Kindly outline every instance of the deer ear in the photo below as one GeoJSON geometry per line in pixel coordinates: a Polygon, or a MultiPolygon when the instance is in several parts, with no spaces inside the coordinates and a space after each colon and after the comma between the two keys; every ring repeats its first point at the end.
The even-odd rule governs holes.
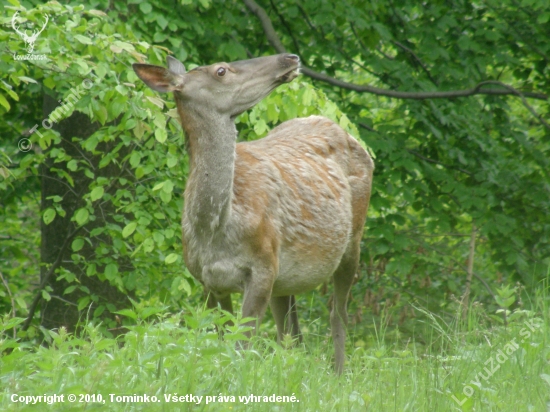
{"type": "Polygon", "coordinates": [[[138,63],[132,65],[135,72],[144,83],[152,89],[161,92],[170,92],[176,90],[180,90],[184,82],[177,80],[178,75],[171,71],[159,66],[144,64],[136,64],[138,63]]]}
{"type": "Polygon", "coordinates": [[[171,56],[167,56],[167,66],[170,71],[175,74],[182,75],[186,73],[186,70],[182,62],[171,56]]]}

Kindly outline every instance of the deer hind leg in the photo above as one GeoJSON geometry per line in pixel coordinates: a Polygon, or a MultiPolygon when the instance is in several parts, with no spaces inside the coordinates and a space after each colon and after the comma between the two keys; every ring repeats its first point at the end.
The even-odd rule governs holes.
{"type": "Polygon", "coordinates": [[[293,338],[298,339],[298,342],[302,343],[302,336],[299,325],[296,306],[296,301],[294,295],[289,296],[275,297],[271,297],[270,305],[277,327],[277,340],[280,344],[285,334],[290,334],[293,338]]]}
{"type": "Polygon", "coordinates": [[[257,332],[257,330],[265,313],[271,297],[274,276],[272,275],[270,270],[252,270],[249,281],[245,286],[243,301],[242,312],[243,318],[250,317],[256,318],[245,325],[254,327],[252,331],[245,333],[249,336],[257,332]]]}
{"type": "Polygon", "coordinates": [[[220,305],[221,309],[233,314],[232,302],[231,298],[231,294],[229,294],[222,298],[218,299],[216,298],[212,292],[209,292],[205,291],[206,294],[207,292],[207,307],[211,309],[214,308],[218,307],[218,303],[220,305]]]}
{"type": "Polygon", "coordinates": [[[343,368],[345,360],[345,348],[346,330],[348,322],[347,309],[347,302],[349,294],[358,266],[360,249],[359,242],[353,242],[342,258],[341,262],[333,275],[334,281],[334,294],[333,305],[330,316],[332,333],[335,350],[335,372],[339,375],[343,372],[343,368]]]}
{"type": "MultiPolygon", "coordinates": [[[[210,309],[217,308],[219,304],[219,306],[224,310],[232,314],[233,314],[232,302],[231,298],[231,294],[229,294],[224,297],[220,299],[217,299],[212,292],[205,291],[207,294],[207,307],[210,309]]],[[[217,325],[216,329],[221,339],[223,335],[223,328],[217,325]]],[[[233,322],[230,320],[225,323],[225,325],[233,325],[233,322]]]]}

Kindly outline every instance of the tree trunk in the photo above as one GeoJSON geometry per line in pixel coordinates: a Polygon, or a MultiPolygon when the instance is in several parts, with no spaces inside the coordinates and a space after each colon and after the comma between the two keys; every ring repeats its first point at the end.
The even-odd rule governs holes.
{"type": "MultiPolygon", "coordinates": [[[[79,170],[73,171],[68,170],[64,162],[54,164],[52,159],[47,159],[42,168],[41,202],[42,210],[52,206],[53,202],[49,197],[58,195],[63,199],[60,203],[66,213],[64,217],[57,215],[53,221],[47,225],[41,220],[41,282],[50,287],[50,300],[41,299],[41,325],[47,329],[64,326],[73,331],[79,319],[86,319],[89,310],[90,316],[99,304],[111,304],[115,307],[127,302],[127,295],[107,281],[102,281],[96,276],[87,276],[83,265],[73,263],[71,256],[71,245],[74,235],[68,239],[77,229],[76,223],[69,221],[76,210],[84,206],[83,195],[89,192],[89,185],[93,180],[79,170]],[[88,288],[92,297],[91,308],[87,307],[80,313],[77,309],[77,301],[86,294],[77,288],[72,293],[65,295],[66,287],[79,284],[88,288]],[[68,271],[75,275],[79,283],[58,279],[60,271],[68,271]],[[63,169],[74,179],[74,187],[70,184],[51,168],[63,169]],[[49,278],[45,278],[56,260],[58,269],[49,278]]],[[[101,158],[84,151],[79,144],[72,141],[74,137],[85,139],[98,130],[99,125],[91,122],[86,115],[76,111],[69,117],[54,125],[53,129],[59,132],[62,138],[60,143],[52,146],[49,150],[56,148],[63,150],[74,159],[89,161],[93,166],[95,177],[103,176],[109,178],[121,175],[120,167],[113,163],[103,168],[98,167],[101,158]]],[[[113,214],[112,205],[108,202],[103,208],[103,213],[97,213],[95,221],[88,221],[75,235],[87,235],[92,242],[91,246],[87,241],[79,252],[87,260],[93,258],[99,241],[110,243],[110,238],[89,237],[89,233],[93,228],[105,226],[113,214]]],[[[44,119],[59,105],[55,99],[45,94],[43,106],[44,119]]],[[[102,153],[109,153],[115,143],[111,142],[97,149],[102,153]]],[[[111,187],[109,191],[115,192],[117,187],[111,187]]],[[[109,316],[109,311],[105,311],[103,316],[109,316]]]]}

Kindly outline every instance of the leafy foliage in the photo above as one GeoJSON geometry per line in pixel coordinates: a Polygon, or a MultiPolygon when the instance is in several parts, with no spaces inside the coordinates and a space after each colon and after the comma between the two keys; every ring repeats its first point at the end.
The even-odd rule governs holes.
{"type": "MultiPolygon", "coordinates": [[[[469,236],[474,224],[479,229],[475,265],[476,274],[485,279],[498,282],[508,278],[531,286],[545,276],[550,254],[546,218],[550,197],[548,182],[548,130],[518,98],[482,96],[444,100],[389,100],[327,86],[328,95],[339,102],[350,119],[362,127],[362,137],[376,154],[376,172],[364,252],[368,276],[360,283],[364,299],[375,312],[380,305],[398,305],[401,314],[407,313],[400,299],[420,301],[434,309],[448,305],[440,297],[463,293],[469,236]]],[[[408,92],[455,90],[470,88],[484,82],[504,82],[523,92],[548,90],[548,26],[528,24],[536,15],[545,20],[550,10],[545,2],[497,2],[489,0],[480,3],[462,2],[433,2],[423,5],[406,1],[390,2],[282,2],[263,4],[275,24],[282,28],[278,32],[287,49],[299,54],[309,67],[349,82],[408,92]]],[[[548,118],[548,101],[529,102],[541,118],[548,118]]],[[[490,293],[478,282],[474,291],[481,300],[490,293]]]]}
{"type": "MultiPolygon", "coordinates": [[[[181,260],[179,222],[188,167],[182,133],[171,101],[143,87],[129,67],[135,61],[163,65],[166,55],[173,52],[189,69],[201,64],[271,53],[258,22],[241,3],[216,0],[149,1],[72,3],[68,4],[10,1],[1,20],[0,39],[6,48],[0,59],[0,121],[1,146],[0,187],[6,207],[1,210],[0,270],[8,287],[0,291],[0,308],[20,315],[26,312],[35,292],[44,298],[70,300],[82,316],[103,317],[106,330],[120,326],[113,313],[130,303],[112,301],[82,285],[83,276],[103,281],[152,305],[178,306],[183,299],[199,300],[200,291],[181,260]],[[38,225],[51,225],[64,217],[81,229],[69,243],[71,267],[62,264],[54,274],[68,285],[59,297],[49,286],[39,293],[30,288],[52,263],[40,265],[38,225]],[[45,93],[60,102],[49,122],[59,124],[78,110],[98,126],[87,138],[72,138],[73,152],[64,148],[61,137],[42,115],[42,97],[45,93]],[[48,60],[16,60],[13,55],[24,51],[24,42],[10,27],[16,9],[27,30],[43,23],[45,13],[51,17],[33,52],[46,55],[48,60]],[[40,199],[44,166],[82,201],[69,211],[63,195],[40,199]],[[73,182],[78,173],[90,180],[83,188],[73,182]],[[17,145],[28,137],[33,151],[25,152],[17,145]]],[[[463,294],[468,241],[474,224],[478,228],[474,272],[492,291],[474,279],[474,296],[497,309],[490,297],[496,285],[520,282],[531,287],[547,275],[550,255],[546,214],[550,205],[548,170],[549,132],[531,111],[547,119],[548,101],[523,100],[517,97],[485,96],[439,100],[395,100],[350,91],[303,78],[281,88],[236,121],[243,139],[262,138],[275,124],[299,116],[322,114],[332,118],[371,148],[376,157],[375,181],[362,254],[362,276],[352,292],[353,322],[365,329],[363,318],[366,311],[403,327],[415,320],[411,302],[448,314],[453,296],[463,294]]],[[[299,54],[306,66],[350,82],[409,92],[466,89],[488,81],[482,88],[501,88],[495,81],[506,83],[523,93],[548,91],[549,66],[548,19],[550,8],[544,1],[433,2],[421,5],[405,0],[396,2],[308,1],[262,3],[287,49],[299,54]]],[[[313,316],[326,310],[327,297],[321,295],[309,309],[313,316]]]]}

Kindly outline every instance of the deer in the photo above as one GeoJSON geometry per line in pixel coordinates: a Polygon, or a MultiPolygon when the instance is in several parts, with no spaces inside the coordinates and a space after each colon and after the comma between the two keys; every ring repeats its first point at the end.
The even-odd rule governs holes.
{"type": "Polygon", "coordinates": [[[226,63],[222,62],[186,70],[183,63],[171,56],[167,56],[167,68],[143,63],[133,63],[133,70],[148,87],[160,93],[173,92],[177,110],[185,135],[190,167],[185,189],[182,222],[183,257],[188,270],[203,286],[207,294],[207,305],[233,313],[231,293],[243,293],[242,316],[256,319],[249,322],[249,337],[256,332],[269,304],[276,324],[278,342],[290,334],[295,341],[303,342],[298,320],[295,295],[310,291],[332,278],[335,285],[330,320],[334,349],[334,370],[339,376],[344,369],[348,297],[357,272],[360,258],[360,245],[370,199],[374,164],[368,152],[349,134],[328,118],[317,116],[289,120],[277,126],[263,139],[237,143],[236,117],[252,107],[280,85],[290,82],[299,75],[300,60],[297,55],[286,53],[226,63]]]}

